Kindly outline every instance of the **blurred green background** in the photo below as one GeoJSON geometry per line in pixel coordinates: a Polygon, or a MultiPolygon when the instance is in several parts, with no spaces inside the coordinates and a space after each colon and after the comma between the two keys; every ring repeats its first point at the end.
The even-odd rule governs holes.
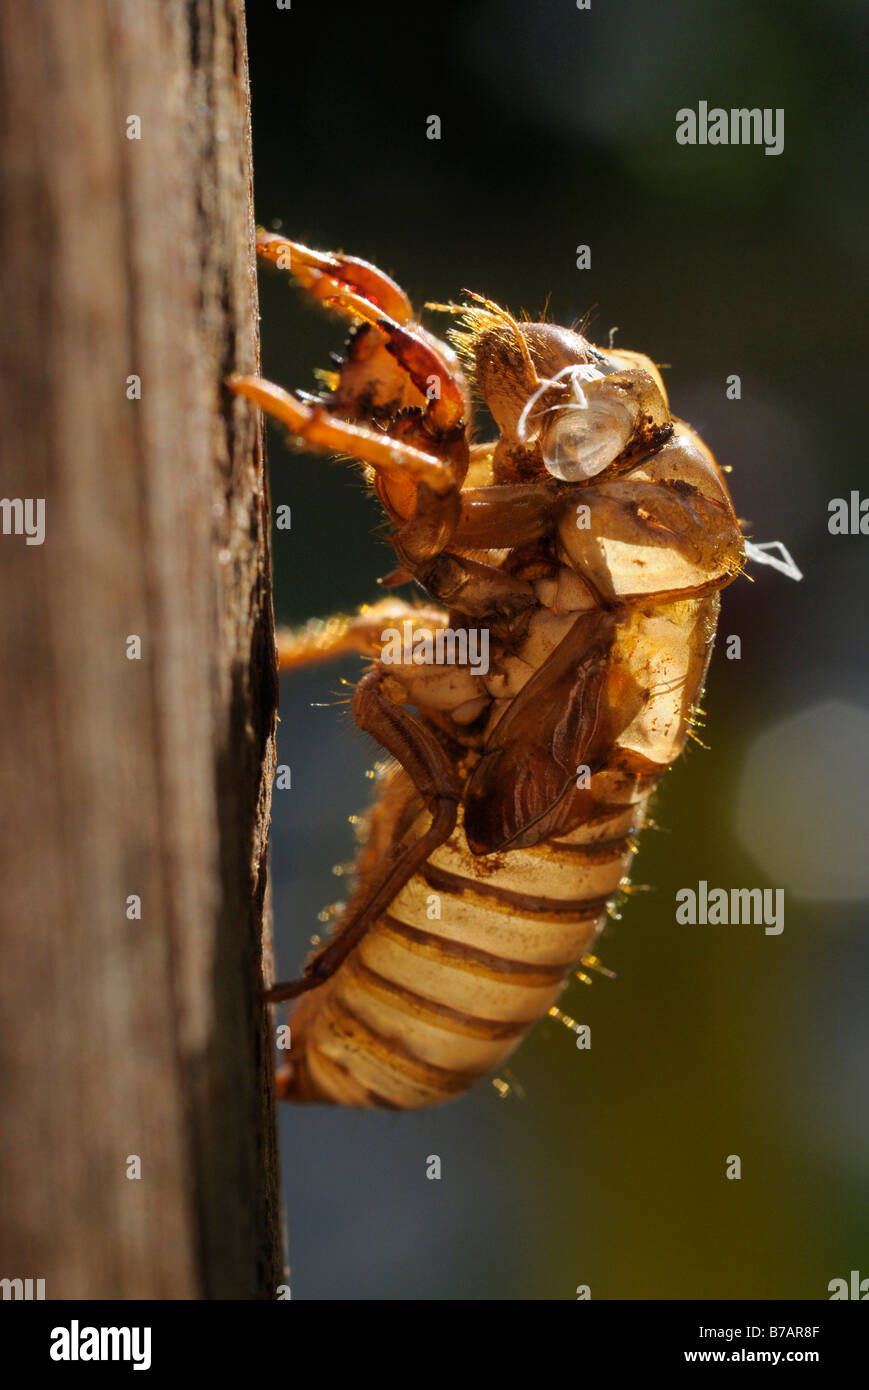
{"type": "MultiPolygon", "coordinates": [[[[249,5],[257,219],[313,246],[357,253],[390,271],[420,304],[476,289],[507,305],[569,322],[592,311],[591,333],[665,362],[671,402],[728,466],[735,504],[755,540],[785,540],[806,577],[798,584],[758,565],[727,591],[705,702],[709,752],[693,746],[665,781],[633,875],[653,891],[636,895],[601,938],[600,955],[619,978],[572,985],[562,1005],[593,1030],[589,1053],[556,1023],[542,1023],[512,1061],[525,1097],[502,1100],[486,1082],[447,1108],[411,1116],[283,1106],[282,1139],[294,1298],[433,1299],[573,1298],[580,1283],[596,1298],[819,1298],[854,1267],[869,1277],[867,1047],[866,818],[869,730],[863,614],[869,538],[828,534],[828,503],[865,479],[866,9],[850,0],[778,5],[629,0],[578,10],[572,0],[403,7],[294,3],[249,5]],[[784,108],[785,152],[772,158],[759,147],[678,147],[675,112],[699,104],[784,108]],[[754,926],[677,926],[674,893],[703,879],[712,886],[785,888],[785,932],[773,937],[754,926]],[[742,660],[725,659],[726,635],[741,636],[742,660]],[[578,244],[591,245],[592,270],[574,268],[578,244]],[[729,1154],[742,1156],[742,1180],[724,1178],[729,1154]],[[425,1179],[426,1157],[439,1154],[442,1181],[425,1179]],[[426,140],[426,117],[441,116],[442,140],[426,140]],[[741,376],[742,400],[725,399],[729,374],[741,376]]],[[[360,666],[350,661],[283,682],[278,760],[292,765],[292,791],[275,791],[272,861],[279,973],[296,975],[323,906],[342,895],[330,868],[353,853],[348,816],[368,802],[373,744],[353,730],[344,700],[360,666]]],[[[293,623],[370,601],[394,559],[379,537],[381,516],[350,466],[290,452],[270,433],[273,503],[292,506],[292,530],[273,533],[278,622],[293,623]]],[[[260,274],[265,375],[291,388],[316,389],[311,371],[342,345],[343,326],[311,309],[280,274],[260,274]]]]}

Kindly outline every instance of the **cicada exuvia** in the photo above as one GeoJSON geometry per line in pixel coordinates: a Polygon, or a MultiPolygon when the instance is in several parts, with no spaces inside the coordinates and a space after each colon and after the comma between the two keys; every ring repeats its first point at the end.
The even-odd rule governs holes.
{"type": "Polygon", "coordinates": [[[400,286],[372,265],[343,255],[317,253],[270,233],[259,234],[259,254],[286,267],[315,298],[354,321],[346,349],[320,396],[300,399],[258,378],[233,377],[231,387],[288,427],[302,447],[358,459],[385,510],[398,565],[389,583],[416,582],[430,601],[424,606],[391,599],[278,638],[282,669],[358,650],[371,661],[351,700],[354,720],[392,756],[356,862],[353,892],[329,940],[311,956],[300,979],[268,991],[272,1002],[295,997],[290,1060],[278,1079],[284,1098],[412,1109],[447,1101],[502,1064],[538,1019],[549,1011],[602,928],[609,905],[625,884],[651,793],[686,742],[715,637],[720,591],[744,566],[743,540],[721,470],[696,433],[671,414],[658,367],[639,353],[594,346],[579,330],[521,320],[476,294],[449,310],[455,316],[445,342],[421,326],[400,286]],[[485,401],[499,432],[492,442],[474,441],[470,386],[485,401]]]}

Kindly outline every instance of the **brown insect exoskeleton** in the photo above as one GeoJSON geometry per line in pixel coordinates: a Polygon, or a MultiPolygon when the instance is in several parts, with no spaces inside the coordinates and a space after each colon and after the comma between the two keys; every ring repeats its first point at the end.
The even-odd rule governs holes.
{"type": "Polygon", "coordinates": [[[310,958],[301,979],[269,991],[272,1002],[303,995],[292,1016],[292,1059],[278,1080],[283,1097],[362,1106],[421,1108],[448,1100],[503,1062],[557,998],[603,926],[609,904],[625,882],[649,797],[686,740],[711,655],[721,590],[743,568],[743,541],[720,468],[693,430],[671,415],[659,370],[639,353],[596,348],[578,332],[546,323],[518,322],[492,302],[471,295],[448,345],[420,326],[402,289],[371,264],[341,255],[319,254],[264,232],[257,243],[264,258],[286,265],[312,295],[356,321],[343,359],[320,397],[301,400],[260,379],[234,376],[231,387],[286,425],[307,449],[350,455],[363,463],[394,528],[390,538],[400,565],[388,582],[416,581],[437,607],[418,608],[393,599],[278,639],[282,669],[356,650],[374,659],[352,698],[354,718],[394,759],[367,825],[353,893],[331,939],[310,958]],[[472,442],[471,377],[501,432],[492,443],[472,442]]]}

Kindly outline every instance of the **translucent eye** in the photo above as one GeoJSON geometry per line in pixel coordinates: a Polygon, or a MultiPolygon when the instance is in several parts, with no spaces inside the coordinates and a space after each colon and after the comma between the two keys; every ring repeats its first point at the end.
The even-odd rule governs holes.
{"type": "Polygon", "coordinates": [[[637,420],[637,410],[623,400],[592,399],[584,406],[569,406],[554,413],[541,438],[543,460],[548,473],[563,481],[574,481],[595,476],[608,466],[625,448],[633,435],[637,420]]]}

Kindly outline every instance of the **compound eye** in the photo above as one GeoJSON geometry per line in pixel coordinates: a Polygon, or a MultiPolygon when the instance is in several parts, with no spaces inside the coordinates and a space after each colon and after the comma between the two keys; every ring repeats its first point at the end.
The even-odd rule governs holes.
{"type": "Polygon", "coordinates": [[[622,453],[630,441],[638,422],[638,410],[623,398],[605,399],[589,395],[586,405],[571,405],[557,411],[542,433],[541,446],[544,464],[549,474],[563,481],[577,481],[593,477],[601,472],[622,453]]]}

